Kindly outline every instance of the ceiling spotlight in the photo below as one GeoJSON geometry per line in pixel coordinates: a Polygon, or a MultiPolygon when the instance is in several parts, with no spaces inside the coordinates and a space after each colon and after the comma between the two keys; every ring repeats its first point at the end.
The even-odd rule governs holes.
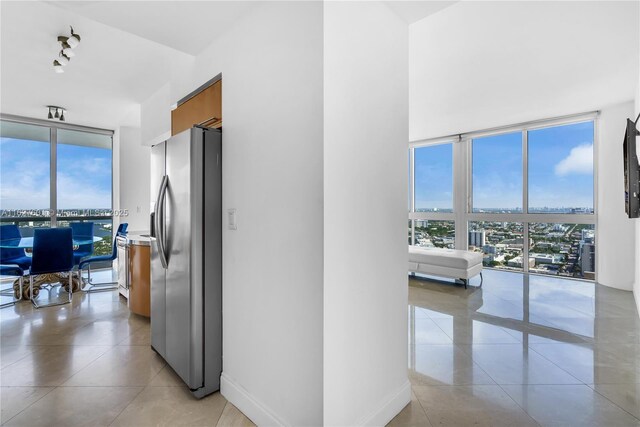
{"type": "Polygon", "coordinates": [[[79,34],[74,33],[72,26],[71,29],[71,35],[68,39],[67,42],[71,48],[74,48],[78,46],[80,42],[81,38],[79,34]]]}
{"type": "Polygon", "coordinates": [[[61,121],[65,121],[65,119],[64,115],[65,109],[61,107],[57,106],[47,106],[48,110],[48,113],[47,118],[50,119],[58,119],[61,121]],[[51,113],[55,111],[55,114],[51,113]]]}
{"type": "Polygon", "coordinates": [[[58,60],[54,60],[53,63],[54,69],[56,73],[64,73],[64,71],[62,67],[62,65],[58,60]]]}
{"type": "Polygon", "coordinates": [[[63,49],[72,49],[70,45],[68,43],[68,37],[66,36],[58,36],[57,40],[60,42],[63,49]]]}
{"type": "Polygon", "coordinates": [[[63,66],[66,66],[69,62],[70,58],[68,56],[64,55],[63,51],[60,51],[59,56],[60,57],[56,60],[63,66]]]}

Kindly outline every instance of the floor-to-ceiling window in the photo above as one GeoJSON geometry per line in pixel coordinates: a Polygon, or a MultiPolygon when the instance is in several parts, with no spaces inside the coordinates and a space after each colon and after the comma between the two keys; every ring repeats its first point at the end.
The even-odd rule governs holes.
{"type": "Polygon", "coordinates": [[[526,124],[492,131],[463,134],[451,138],[411,143],[409,150],[409,193],[409,242],[415,245],[467,249],[483,253],[485,267],[577,278],[596,279],[596,232],[594,150],[597,117],[593,114],[526,124]]]}
{"type": "Polygon", "coordinates": [[[453,248],[455,244],[455,231],[453,185],[454,180],[453,165],[453,141],[444,141],[422,146],[417,146],[410,151],[409,157],[410,191],[410,227],[409,240],[411,244],[424,247],[442,247],[453,248]]]}
{"type": "Polygon", "coordinates": [[[51,150],[50,131],[48,127],[1,121],[0,126],[0,210],[2,223],[9,221],[18,224],[24,237],[33,235],[33,229],[37,227],[49,227],[51,223],[51,206],[50,202],[51,188],[51,150]]]}
{"type": "Polygon", "coordinates": [[[103,239],[93,246],[96,255],[111,254],[113,228],[112,201],[112,132],[34,120],[27,122],[3,117],[0,124],[0,220],[2,224],[13,223],[18,225],[23,236],[31,236],[35,227],[66,226],[71,221],[94,221],[94,234],[103,239]]]}

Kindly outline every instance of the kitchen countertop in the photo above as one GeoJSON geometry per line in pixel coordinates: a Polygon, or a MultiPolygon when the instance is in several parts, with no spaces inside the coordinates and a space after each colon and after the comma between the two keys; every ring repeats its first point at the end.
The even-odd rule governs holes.
{"type": "Polygon", "coordinates": [[[127,233],[126,237],[129,244],[144,246],[150,246],[151,238],[148,232],[142,231],[140,232],[135,232],[127,233]]]}

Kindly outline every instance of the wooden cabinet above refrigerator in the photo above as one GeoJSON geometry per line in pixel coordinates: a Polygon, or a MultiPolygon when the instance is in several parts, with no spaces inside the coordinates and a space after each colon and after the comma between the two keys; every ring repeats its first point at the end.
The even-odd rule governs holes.
{"type": "Polygon", "coordinates": [[[171,134],[175,135],[195,125],[200,125],[213,128],[220,128],[222,125],[222,106],[221,102],[222,90],[222,81],[219,79],[214,79],[192,93],[179,102],[176,108],[171,111],[171,134]]]}

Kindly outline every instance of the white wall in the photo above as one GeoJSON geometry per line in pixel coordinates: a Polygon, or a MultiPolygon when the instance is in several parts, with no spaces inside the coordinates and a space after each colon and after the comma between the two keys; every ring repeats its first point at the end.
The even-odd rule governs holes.
{"type": "Polygon", "coordinates": [[[539,119],[583,112],[633,99],[638,73],[637,48],[633,45],[638,42],[638,2],[459,2],[410,26],[410,140],[434,137],[539,119]]]}
{"type": "MultiPolygon", "coordinates": [[[[640,218],[636,222],[636,258],[635,262],[636,268],[636,274],[634,286],[634,294],[638,310],[640,316],[640,218]]],[[[637,82],[637,89],[635,99],[635,115],[637,118],[640,113],[640,73],[638,73],[637,82]]],[[[638,48],[639,53],[638,57],[639,67],[640,69],[640,41],[638,48]]],[[[639,7],[638,16],[638,21],[640,21],[640,9],[639,7]]]]}
{"type": "Polygon", "coordinates": [[[141,105],[140,122],[141,144],[148,146],[153,146],[167,139],[171,136],[171,106],[174,101],[171,100],[171,83],[168,82],[157,90],[146,100],[141,105]]]}
{"type": "Polygon", "coordinates": [[[596,268],[598,282],[604,285],[625,290],[632,290],[635,277],[635,268],[638,258],[636,251],[635,234],[635,221],[628,218],[625,212],[624,199],[624,179],[622,146],[624,138],[626,119],[632,117],[634,110],[633,101],[602,108],[598,122],[599,143],[596,154],[598,163],[598,198],[597,211],[598,215],[597,230],[597,264],[596,268]]]}
{"type": "MultiPolygon", "coordinates": [[[[220,72],[223,77],[223,210],[234,208],[237,212],[237,230],[223,229],[223,365],[222,394],[259,425],[309,426],[322,424],[323,203],[322,198],[323,131],[322,90],[322,2],[268,2],[252,10],[196,57],[192,69],[171,80],[169,91],[172,104],[220,72]]],[[[165,88],[161,88],[157,101],[167,106],[165,88]]],[[[163,106],[155,115],[165,115],[163,106]]]]}
{"type": "Polygon", "coordinates": [[[118,223],[125,222],[129,223],[128,230],[135,232],[149,231],[150,197],[150,148],[141,144],[140,128],[120,127],[118,131],[118,166],[113,170],[118,172],[119,182],[118,209],[128,209],[129,216],[119,218],[118,223]]]}
{"type": "Polygon", "coordinates": [[[407,377],[407,261],[406,232],[407,168],[406,151],[408,135],[408,29],[406,24],[380,2],[326,2],[324,17],[324,254],[324,423],[331,426],[384,425],[410,401],[410,387],[407,377]]]}

